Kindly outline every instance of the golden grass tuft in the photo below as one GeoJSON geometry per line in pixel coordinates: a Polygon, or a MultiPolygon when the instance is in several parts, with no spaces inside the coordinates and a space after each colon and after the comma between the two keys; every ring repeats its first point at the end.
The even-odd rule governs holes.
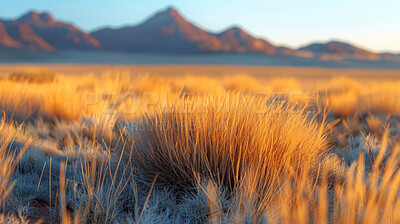
{"type": "Polygon", "coordinates": [[[180,84],[183,88],[182,91],[186,93],[199,94],[224,94],[225,90],[223,86],[221,85],[221,81],[215,78],[212,78],[204,76],[198,76],[188,75],[183,79],[178,79],[176,82],[180,84]]]}
{"type": "Polygon", "coordinates": [[[392,115],[400,113],[400,81],[395,81],[393,82],[388,82],[376,83],[371,86],[365,96],[362,100],[362,104],[364,105],[366,110],[369,110],[387,114],[392,115]]]}
{"type": "Polygon", "coordinates": [[[360,155],[358,161],[352,164],[350,168],[346,169],[344,177],[344,182],[336,182],[333,187],[329,187],[329,180],[326,173],[321,172],[322,181],[316,186],[308,176],[292,176],[279,194],[276,206],[269,210],[269,217],[272,222],[297,223],[310,223],[314,222],[323,223],[398,223],[400,220],[400,216],[395,210],[400,204],[399,189],[400,191],[400,174],[398,171],[400,149],[397,145],[388,155],[386,151],[388,136],[388,129],[383,137],[381,149],[374,161],[371,171],[365,173],[365,160],[364,156],[360,155]],[[293,180],[295,184],[291,184],[290,180],[293,180]]]}
{"type": "Polygon", "coordinates": [[[297,92],[302,90],[302,88],[299,82],[294,78],[274,78],[273,80],[272,78],[268,84],[272,90],[273,92],[284,93],[297,92]]]}
{"type": "Polygon", "coordinates": [[[334,113],[344,117],[350,116],[359,111],[359,97],[357,93],[350,91],[351,92],[334,93],[329,95],[327,101],[326,99],[326,103],[330,111],[334,112],[334,113]]]}
{"type": "Polygon", "coordinates": [[[380,134],[381,132],[384,128],[384,121],[381,120],[379,116],[370,114],[366,119],[366,122],[368,126],[368,128],[371,133],[375,133],[380,134]]]}
{"type": "Polygon", "coordinates": [[[223,82],[223,86],[224,86],[226,90],[230,91],[247,92],[264,92],[265,88],[262,86],[258,80],[248,75],[244,74],[235,74],[237,75],[229,76],[225,76],[223,82]]]}
{"type": "Polygon", "coordinates": [[[137,132],[132,136],[134,140],[133,153],[133,163],[143,175],[144,180],[151,182],[155,175],[159,174],[157,181],[164,186],[175,187],[182,190],[195,184],[198,177],[202,179],[210,179],[219,185],[232,191],[243,183],[259,195],[257,201],[267,204],[289,168],[293,170],[311,169],[323,155],[328,148],[322,125],[309,119],[306,114],[282,103],[266,104],[266,98],[249,95],[229,94],[220,97],[216,96],[197,98],[194,105],[186,110],[177,103],[168,107],[168,111],[159,110],[153,114],[148,114],[142,117],[135,126],[137,132]]]}

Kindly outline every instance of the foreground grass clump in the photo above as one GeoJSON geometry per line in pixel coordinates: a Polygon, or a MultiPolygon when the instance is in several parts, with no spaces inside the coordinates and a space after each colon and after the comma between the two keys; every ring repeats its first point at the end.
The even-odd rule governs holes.
{"type": "Polygon", "coordinates": [[[273,209],[269,210],[268,219],[274,223],[400,223],[400,215],[395,211],[400,204],[400,173],[398,172],[400,161],[400,148],[397,146],[387,151],[389,131],[386,130],[379,153],[373,158],[360,154],[359,158],[349,167],[345,169],[342,182],[335,182],[333,186],[329,186],[330,182],[329,175],[322,170],[319,174],[321,178],[318,184],[313,184],[312,180],[307,176],[289,177],[293,182],[288,181],[286,185],[282,186],[282,190],[278,195],[278,199],[273,209]],[[367,160],[373,160],[372,168],[367,172],[366,169],[367,160]]]}
{"type": "Polygon", "coordinates": [[[267,103],[265,98],[248,95],[231,94],[220,97],[207,97],[195,99],[193,104],[189,106],[182,102],[172,105],[167,111],[161,110],[143,117],[131,127],[134,131],[133,162],[146,182],[150,182],[158,174],[158,184],[182,190],[195,186],[198,180],[209,179],[223,189],[233,192],[245,186],[249,194],[257,195],[252,197],[255,203],[259,204],[261,210],[254,213],[263,213],[279,187],[285,180],[284,176],[292,172],[310,172],[318,167],[319,162],[328,149],[324,132],[324,126],[309,118],[308,114],[283,103],[267,103]]]}
{"type": "Polygon", "coordinates": [[[27,148],[31,142],[31,138],[26,138],[26,136],[20,136],[20,130],[11,125],[6,124],[5,119],[0,120],[0,134],[1,132],[0,141],[0,223],[26,223],[25,217],[20,214],[19,213],[19,217],[15,216],[16,210],[12,207],[8,201],[8,198],[12,191],[13,187],[17,184],[17,180],[12,180],[12,176],[14,171],[15,170],[22,155],[27,148]],[[23,147],[18,150],[15,150],[15,146],[19,140],[23,147]]]}

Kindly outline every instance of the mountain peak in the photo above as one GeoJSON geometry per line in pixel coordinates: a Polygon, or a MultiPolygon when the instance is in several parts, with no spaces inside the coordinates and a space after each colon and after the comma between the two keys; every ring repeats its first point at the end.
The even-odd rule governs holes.
{"type": "Polygon", "coordinates": [[[229,28],[225,31],[232,31],[239,32],[237,31],[242,32],[243,32],[243,29],[241,27],[237,26],[233,26],[229,28]]]}
{"type": "Polygon", "coordinates": [[[189,28],[192,24],[183,17],[176,9],[172,7],[169,7],[165,9],[160,11],[159,11],[153,15],[143,23],[138,26],[143,27],[150,27],[164,30],[164,32],[171,33],[171,34],[180,29],[184,29],[189,28]]]}
{"type": "Polygon", "coordinates": [[[166,13],[173,14],[179,14],[178,10],[172,6],[169,6],[165,11],[166,13]]]}
{"type": "Polygon", "coordinates": [[[348,43],[341,41],[334,40],[330,41],[326,43],[325,44],[325,45],[333,47],[335,46],[337,47],[341,46],[339,47],[353,48],[357,48],[357,47],[349,43],[348,43]]]}
{"type": "Polygon", "coordinates": [[[168,7],[156,13],[142,23],[136,26],[126,27],[119,29],[109,30],[111,29],[104,29],[93,32],[93,36],[101,42],[104,49],[119,51],[156,52],[166,53],[170,52],[179,53],[215,52],[220,50],[220,42],[218,38],[192,23],[185,18],[173,7],[168,7]]]}
{"type": "Polygon", "coordinates": [[[338,44],[349,45],[349,44],[342,41],[334,40],[328,42],[325,44],[338,44]]]}
{"type": "Polygon", "coordinates": [[[41,14],[40,13],[40,18],[41,20],[46,22],[49,23],[53,23],[54,21],[54,20],[51,14],[46,12],[41,14]]]}
{"type": "Polygon", "coordinates": [[[171,6],[161,11],[157,12],[154,17],[162,19],[172,18],[175,19],[182,18],[182,17],[179,11],[175,8],[171,6]]]}
{"type": "Polygon", "coordinates": [[[30,11],[19,18],[18,21],[21,23],[30,23],[39,25],[46,24],[54,24],[54,20],[50,13],[46,13],[48,12],[40,13],[36,11],[30,11]]]}
{"type": "Polygon", "coordinates": [[[241,27],[237,26],[231,26],[233,27],[229,27],[229,28],[222,32],[223,33],[231,32],[239,34],[244,33],[246,33],[241,27]]]}
{"type": "Polygon", "coordinates": [[[220,36],[227,34],[229,34],[229,33],[234,35],[241,36],[250,36],[244,29],[238,26],[234,26],[230,27],[218,34],[220,36]]]}

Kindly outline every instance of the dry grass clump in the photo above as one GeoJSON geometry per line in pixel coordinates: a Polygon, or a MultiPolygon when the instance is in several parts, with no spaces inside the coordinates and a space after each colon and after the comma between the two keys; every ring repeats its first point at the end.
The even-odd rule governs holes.
{"type": "MultiPolygon", "coordinates": [[[[35,219],[41,218],[52,223],[62,220],[66,222],[71,220],[75,223],[113,223],[127,206],[125,202],[136,195],[129,163],[130,159],[129,152],[125,153],[126,140],[121,137],[115,142],[108,143],[108,137],[106,133],[110,128],[108,123],[112,118],[105,119],[100,121],[94,119],[93,126],[83,127],[92,137],[104,133],[104,136],[87,141],[83,136],[78,136],[76,145],[69,149],[62,147],[57,154],[47,153],[45,148],[37,143],[31,143],[33,136],[29,136],[24,126],[17,126],[1,121],[0,126],[0,173],[0,221],[13,223],[28,223],[27,217],[35,219]],[[22,199],[30,202],[40,200],[38,209],[34,205],[27,210],[17,216],[19,211],[12,201],[7,201],[10,194],[13,198],[14,202],[22,199]],[[43,212],[35,215],[34,211],[49,210],[50,217],[43,216],[43,212]],[[59,217],[57,213],[60,207],[62,212],[59,217]],[[123,165],[122,161],[129,161],[123,165]],[[133,195],[127,195],[128,191],[133,195]],[[122,154],[127,157],[122,158],[122,154]]],[[[71,123],[57,124],[57,132],[70,132],[67,127],[71,123]]],[[[48,139],[49,143],[58,138],[58,134],[54,133],[53,139],[48,139]]]]}
{"type": "Polygon", "coordinates": [[[223,82],[223,84],[224,88],[228,91],[249,92],[265,92],[266,89],[262,86],[258,80],[248,75],[244,74],[236,74],[238,75],[230,76],[225,76],[223,82]]]}
{"type": "Polygon", "coordinates": [[[268,84],[274,93],[275,92],[280,93],[284,93],[297,92],[302,90],[302,88],[299,82],[294,78],[273,78],[275,79],[271,79],[268,84]]]}
{"type": "Polygon", "coordinates": [[[328,83],[326,88],[325,103],[329,109],[327,110],[341,116],[346,117],[352,115],[355,113],[360,112],[360,105],[359,103],[362,92],[361,84],[355,80],[343,77],[339,78],[334,78],[328,83]]]}
{"type": "Polygon", "coordinates": [[[8,208],[9,204],[6,203],[7,199],[11,192],[12,188],[16,185],[16,181],[11,179],[14,171],[22,155],[27,148],[31,142],[31,139],[23,137],[22,138],[18,136],[22,130],[14,128],[14,126],[6,124],[5,119],[0,120],[0,134],[1,132],[0,141],[0,221],[5,222],[11,223],[16,222],[23,220],[23,217],[17,218],[7,213],[14,211],[8,208]]]}
{"type": "MultiPolygon", "coordinates": [[[[134,187],[134,182],[130,173],[128,164],[121,165],[120,162],[121,158],[115,163],[105,156],[101,159],[95,158],[85,158],[85,161],[76,161],[81,163],[81,170],[77,171],[81,174],[81,183],[80,181],[78,191],[75,183],[74,190],[67,192],[60,192],[70,199],[68,203],[73,212],[72,214],[67,214],[64,208],[64,214],[61,215],[64,220],[72,218],[77,223],[114,223],[118,217],[126,207],[130,207],[125,204],[129,198],[134,198],[137,194],[134,187]],[[127,196],[126,192],[133,194],[127,196]]],[[[62,182],[61,186],[68,187],[68,181],[61,177],[62,182]]],[[[70,182],[69,184],[74,184],[74,182],[70,182]]]]}
{"type": "Polygon", "coordinates": [[[0,80],[0,110],[4,111],[12,119],[22,122],[22,121],[33,120],[41,117],[42,118],[53,120],[58,119],[63,119],[72,121],[77,119],[83,115],[99,114],[104,113],[115,106],[107,96],[111,94],[117,96],[128,87],[123,86],[123,82],[118,76],[94,78],[90,76],[84,77],[74,77],[58,76],[56,81],[49,83],[44,83],[40,85],[36,85],[26,82],[15,82],[8,80],[0,80]]]}
{"type": "Polygon", "coordinates": [[[133,125],[133,163],[138,169],[145,181],[151,181],[158,174],[158,183],[167,186],[183,190],[194,185],[198,179],[211,179],[220,186],[231,191],[244,184],[257,195],[257,203],[266,206],[271,199],[274,193],[288,171],[311,170],[316,165],[328,148],[322,125],[308,119],[306,114],[282,103],[266,104],[266,99],[249,95],[229,94],[224,96],[197,98],[195,104],[185,110],[178,103],[167,108],[142,117],[138,122],[133,125]]]}
{"type": "Polygon", "coordinates": [[[376,115],[370,114],[366,119],[367,127],[368,125],[369,132],[374,133],[381,134],[384,128],[384,126],[385,122],[381,120],[381,118],[380,117],[376,115]]]}
{"type": "Polygon", "coordinates": [[[188,75],[183,79],[176,80],[176,82],[183,86],[182,91],[182,92],[186,93],[197,94],[224,94],[225,90],[223,84],[222,86],[221,81],[215,78],[208,77],[204,76],[198,76],[188,75]]]}
{"type": "MultiPolygon", "coordinates": [[[[27,218],[21,215],[17,216],[13,215],[8,215],[0,214],[0,223],[5,224],[28,224],[30,223],[29,220],[25,219],[27,218]]],[[[38,222],[36,223],[40,223],[42,222],[38,222]]]]}
{"type": "Polygon", "coordinates": [[[346,92],[334,93],[330,94],[325,102],[329,109],[328,110],[333,112],[338,115],[345,117],[355,114],[359,109],[359,94],[352,91],[348,91],[350,92],[346,92]]]}
{"type": "Polygon", "coordinates": [[[182,87],[175,86],[174,83],[169,80],[162,77],[154,77],[147,75],[146,76],[142,76],[135,78],[132,82],[133,87],[132,88],[133,92],[139,96],[144,94],[145,93],[151,93],[155,92],[160,93],[164,92],[165,93],[178,92],[181,88],[182,87]]]}
{"type": "Polygon", "coordinates": [[[364,111],[370,111],[392,115],[400,112],[400,100],[399,81],[391,82],[383,82],[361,83],[356,80],[347,78],[333,78],[326,88],[326,92],[325,102],[332,112],[344,117],[357,113],[360,113],[364,111]]]}
{"type": "Polygon", "coordinates": [[[350,92],[348,91],[357,92],[361,92],[363,88],[362,84],[359,82],[357,80],[345,77],[336,77],[334,78],[333,78],[328,82],[326,87],[325,87],[327,91],[335,93],[344,92],[350,92]]]}
{"type": "Polygon", "coordinates": [[[320,163],[317,175],[317,180],[306,172],[287,172],[283,182],[279,185],[279,189],[266,208],[260,203],[259,192],[257,188],[252,188],[252,184],[259,173],[254,173],[246,178],[235,192],[235,196],[230,204],[231,207],[227,210],[222,207],[227,200],[215,185],[208,183],[205,190],[209,199],[210,208],[209,219],[215,223],[225,222],[232,223],[396,223],[400,222],[400,216],[396,211],[400,203],[400,175],[398,171],[400,162],[400,147],[397,146],[388,151],[388,141],[389,133],[387,129],[381,141],[380,151],[372,158],[366,157],[365,154],[360,154],[357,160],[349,167],[344,167],[336,156],[330,156],[320,163]],[[341,181],[332,181],[331,170],[323,167],[333,167],[342,175],[341,181]],[[373,158],[372,168],[367,171],[366,163],[373,158]]]}
{"type": "Polygon", "coordinates": [[[13,166],[13,156],[11,156],[7,155],[6,150],[6,146],[2,145],[2,148],[0,154],[0,160],[1,164],[0,171],[0,203],[1,203],[0,207],[0,211],[4,212],[3,210],[4,202],[9,194],[15,182],[13,183],[9,186],[9,181],[13,171],[12,171],[15,166],[13,166]]]}
{"type": "Polygon", "coordinates": [[[40,85],[32,85],[28,83],[18,83],[7,80],[0,81],[0,109],[6,112],[9,117],[18,121],[24,121],[40,117],[51,118],[58,118],[70,120],[76,119],[79,115],[75,107],[74,100],[79,96],[71,93],[76,90],[68,88],[67,83],[63,84],[54,82],[52,83],[47,83],[40,85]]]}
{"type": "Polygon", "coordinates": [[[337,182],[333,187],[329,187],[329,179],[326,178],[327,174],[322,171],[320,175],[322,179],[318,185],[314,185],[312,181],[307,176],[301,177],[296,177],[295,184],[291,184],[285,185],[279,195],[279,199],[277,205],[270,212],[268,218],[274,222],[293,223],[398,223],[400,220],[400,216],[395,210],[400,204],[399,189],[400,191],[400,174],[398,170],[400,152],[399,147],[393,148],[388,155],[386,151],[388,132],[384,135],[381,148],[375,159],[371,171],[366,172],[365,167],[366,158],[361,154],[357,162],[353,163],[350,168],[346,169],[344,182],[341,183],[337,182]]]}
{"type": "Polygon", "coordinates": [[[49,71],[34,69],[24,69],[26,70],[15,71],[10,73],[7,78],[12,81],[17,82],[24,82],[40,84],[45,83],[50,83],[54,81],[55,79],[55,74],[49,71]]]}
{"type": "Polygon", "coordinates": [[[361,103],[367,110],[374,111],[391,115],[395,114],[400,113],[400,81],[393,81],[395,82],[390,82],[374,83],[368,90],[368,91],[363,98],[361,103]]]}

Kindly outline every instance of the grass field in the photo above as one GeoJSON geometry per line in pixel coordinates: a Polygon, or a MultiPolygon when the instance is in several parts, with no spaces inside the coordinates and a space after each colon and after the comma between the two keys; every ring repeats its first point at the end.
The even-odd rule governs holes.
{"type": "Polygon", "coordinates": [[[342,70],[338,69],[224,66],[151,66],[1,65],[0,73],[0,223],[208,223],[399,223],[400,185],[400,71],[390,70],[342,70]]]}

